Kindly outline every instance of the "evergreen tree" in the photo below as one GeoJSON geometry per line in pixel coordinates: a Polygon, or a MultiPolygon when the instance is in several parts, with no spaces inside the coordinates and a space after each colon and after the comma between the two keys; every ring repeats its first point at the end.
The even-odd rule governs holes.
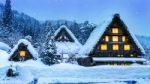
{"type": "Polygon", "coordinates": [[[3,26],[6,27],[11,28],[12,24],[12,14],[11,5],[11,1],[10,0],[6,0],[5,7],[3,14],[3,26]]]}
{"type": "Polygon", "coordinates": [[[3,25],[2,29],[3,33],[1,33],[1,37],[2,37],[4,42],[8,44],[12,47],[13,47],[13,45],[15,42],[16,38],[18,38],[18,36],[14,34],[17,33],[13,30],[12,23],[12,14],[11,5],[11,1],[10,0],[6,0],[5,7],[3,13],[2,23],[3,25]]]}
{"type": "Polygon", "coordinates": [[[56,47],[54,37],[54,29],[53,28],[48,26],[50,28],[47,28],[52,30],[48,33],[47,38],[47,42],[45,46],[46,46],[45,50],[42,55],[42,59],[43,63],[48,64],[46,65],[50,65],[60,63],[61,60],[59,55],[56,55],[57,51],[56,52],[56,47]]]}

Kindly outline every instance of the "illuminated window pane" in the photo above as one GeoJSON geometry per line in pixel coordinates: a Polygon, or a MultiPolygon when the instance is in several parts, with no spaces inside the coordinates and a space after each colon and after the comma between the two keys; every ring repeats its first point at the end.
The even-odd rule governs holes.
{"type": "Polygon", "coordinates": [[[101,44],[100,49],[103,50],[107,50],[107,44],[101,44]]]}
{"type": "Polygon", "coordinates": [[[112,28],[112,33],[119,33],[119,32],[118,28],[112,28]]]}
{"type": "Polygon", "coordinates": [[[124,36],[122,36],[122,41],[125,42],[126,41],[126,37],[124,36]]]}
{"type": "Polygon", "coordinates": [[[26,52],[24,51],[20,51],[19,53],[21,57],[24,57],[26,54],[26,52]]]}
{"type": "Polygon", "coordinates": [[[129,44],[125,44],[124,46],[124,50],[130,50],[130,45],[129,44]]]}
{"type": "Polygon", "coordinates": [[[109,36],[105,36],[105,41],[108,42],[109,40],[109,36]]]}
{"type": "Polygon", "coordinates": [[[113,46],[113,50],[119,50],[119,45],[118,44],[114,44],[113,46]]]}
{"type": "Polygon", "coordinates": [[[119,40],[118,36],[113,36],[112,39],[113,42],[118,42],[118,38],[119,40]]]}

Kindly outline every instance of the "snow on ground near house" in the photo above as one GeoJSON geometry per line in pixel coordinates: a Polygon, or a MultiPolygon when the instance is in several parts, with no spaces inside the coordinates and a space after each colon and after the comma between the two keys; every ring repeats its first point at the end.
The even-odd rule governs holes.
{"type": "Polygon", "coordinates": [[[5,66],[9,64],[8,59],[9,57],[7,52],[2,50],[0,50],[0,67],[1,67],[5,66]]]}
{"type": "Polygon", "coordinates": [[[24,83],[31,82],[34,78],[38,79],[38,84],[57,83],[90,83],[109,84],[126,84],[130,82],[137,82],[137,84],[148,84],[146,83],[150,82],[150,65],[140,65],[122,66],[108,66],[110,65],[104,66],[85,67],[83,67],[78,65],[63,63],[50,66],[45,65],[38,60],[36,61],[28,60],[30,61],[15,63],[12,64],[18,66],[17,71],[18,71],[20,75],[17,77],[9,79],[4,77],[7,69],[8,69],[8,66],[2,67],[0,69],[0,83],[13,83],[15,80],[15,83],[24,83]]]}
{"type": "Polygon", "coordinates": [[[8,44],[1,42],[0,42],[0,49],[8,52],[8,50],[9,52],[11,48],[8,44]]]}

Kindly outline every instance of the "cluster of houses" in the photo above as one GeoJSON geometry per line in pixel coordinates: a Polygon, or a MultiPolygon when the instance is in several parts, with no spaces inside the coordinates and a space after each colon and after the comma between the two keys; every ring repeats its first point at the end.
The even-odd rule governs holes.
{"type": "MultiPolygon", "coordinates": [[[[124,23],[119,14],[115,14],[109,19],[100,25],[95,28],[90,35],[87,41],[84,45],[81,44],[70,30],[64,25],[63,25],[55,32],[54,37],[56,43],[57,51],[58,54],[66,54],[73,53],[77,55],[79,57],[84,59],[85,58],[90,58],[91,62],[99,65],[109,65],[107,64],[114,65],[129,65],[135,63],[142,64],[147,60],[145,59],[144,58],[145,52],[143,48],[132,32],[130,30],[128,26],[124,23]]],[[[12,61],[16,61],[33,59],[37,59],[38,55],[38,54],[35,50],[31,44],[31,43],[24,39],[23,39],[18,42],[18,43],[11,51],[9,60],[12,61]]]]}

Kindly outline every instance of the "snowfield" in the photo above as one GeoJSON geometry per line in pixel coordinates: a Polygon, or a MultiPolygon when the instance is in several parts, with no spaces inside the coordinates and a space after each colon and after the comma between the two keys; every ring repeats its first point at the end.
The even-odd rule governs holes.
{"type": "Polygon", "coordinates": [[[45,65],[38,60],[36,61],[35,61],[30,60],[25,62],[19,63],[13,63],[14,66],[17,66],[17,71],[19,72],[19,76],[13,78],[9,78],[5,77],[5,74],[9,66],[1,67],[0,70],[0,81],[1,81],[0,83],[12,83],[25,84],[33,82],[33,80],[37,79],[37,84],[60,83],[86,83],[111,84],[127,84],[133,82],[137,82],[137,84],[148,84],[146,83],[150,82],[150,66],[148,65],[136,65],[136,64],[129,66],[108,66],[110,65],[104,66],[85,67],[83,67],[78,65],[65,63],[58,64],[50,66],[45,65]]]}

